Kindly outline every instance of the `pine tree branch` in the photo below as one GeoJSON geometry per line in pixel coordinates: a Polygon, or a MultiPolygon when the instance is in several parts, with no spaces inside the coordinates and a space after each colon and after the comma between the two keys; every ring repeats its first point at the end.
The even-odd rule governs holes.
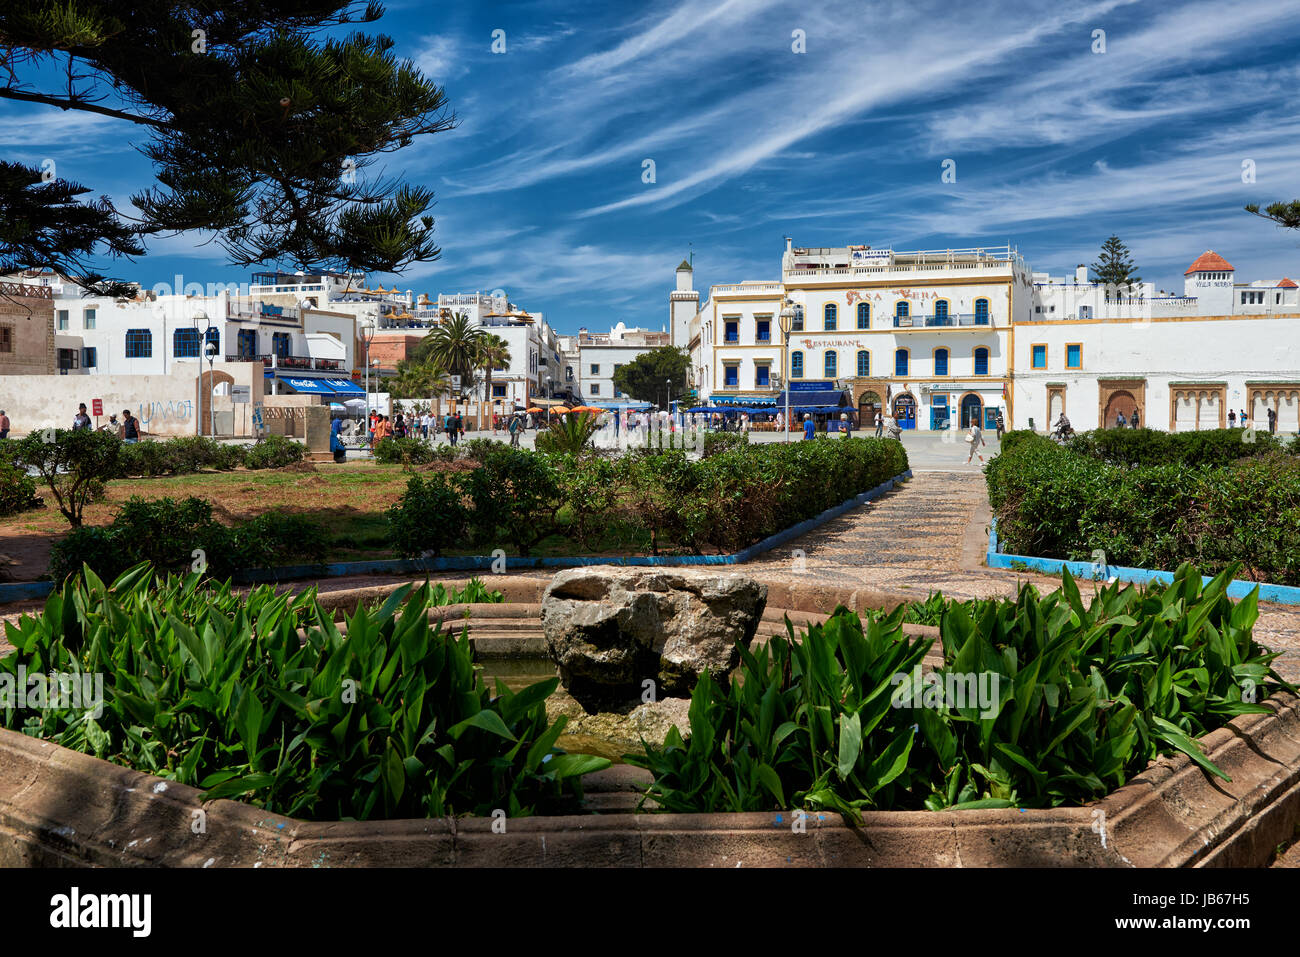
{"type": "Polygon", "coordinates": [[[6,87],[0,89],[0,98],[10,99],[56,106],[64,110],[75,110],[95,113],[161,129],[170,129],[168,122],[97,105],[77,97],[58,97],[46,94],[30,93],[6,87]]]}

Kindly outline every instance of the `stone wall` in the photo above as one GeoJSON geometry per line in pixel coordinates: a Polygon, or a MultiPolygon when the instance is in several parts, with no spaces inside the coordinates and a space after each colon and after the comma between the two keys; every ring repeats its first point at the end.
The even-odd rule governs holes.
{"type": "Polygon", "coordinates": [[[53,302],[47,287],[5,282],[0,284],[0,376],[55,374],[57,370],[53,302]]]}

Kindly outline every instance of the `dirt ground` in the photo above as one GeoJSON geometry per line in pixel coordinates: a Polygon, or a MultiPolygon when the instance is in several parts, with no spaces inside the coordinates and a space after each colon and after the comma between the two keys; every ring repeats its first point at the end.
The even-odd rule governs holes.
{"type": "MultiPolygon", "coordinates": [[[[320,471],[308,463],[271,470],[202,473],[171,477],[126,479],[109,482],[105,498],[85,508],[85,525],[108,525],[121,504],[134,495],[149,499],[199,497],[212,501],[214,517],[226,524],[249,519],[273,509],[307,515],[325,525],[334,534],[350,534],[363,552],[369,543],[378,546],[384,523],[383,512],[400,498],[409,475],[399,467],[357,462],[320,471]]],[[[0,580],[31,581],[46,573],[52,544],[66,535],[70,527],[47,490],[38,488],[47,507],[0,519],[0,580]]]]}

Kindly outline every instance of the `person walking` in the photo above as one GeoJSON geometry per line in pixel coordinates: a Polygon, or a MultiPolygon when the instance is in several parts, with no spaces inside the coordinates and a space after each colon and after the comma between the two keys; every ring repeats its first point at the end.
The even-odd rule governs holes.
{"type": "Polygon", "coordinates": [[[1139,410],[1135,407],[1131,420],[1130,427],[1134,429],[1139,428],[1139,410]]]}
{"type": "Polygon", "coordinates": [[[816,429],[815,425],[810,414],[805,413],[803,422],[804,440],[814,440],[816,429]]]}
{"type": "Polygon", "coordinates": [[[118,437],[126,444],[137,444],[140,436],[139,429],[139,421],[131,413],[129,409],[123,410],[123,420],[119,430],[118,437]]]}
{"type": "Polygon", "coordinates": [[[87,408],[84,403],[80,403],[78,409],[78,413],[74,416],[72,428],[75,431],[83,430],[86,431],[91,431],[91,421],[90,417],[87,413],[87,408]]]}
{"type": "Polygon", "coordinates": [[[996,434],[1000,442],[1005,432],[1005,423],[1002,410],[999,406],[995,411],[996,434]]]}
{"type": "Polygon", "coordinates": [[[457,443],[462,440],[465,432],[463,417],[459,411],[455,413],[453,420],[453,425],[456,435],[456,439],[457,443]]]}
{"type": "Polygon", "coordinates": [[[456,446],[456,439],[454,417],[452,413],[448,412],[445,417],[444,422],[444,429],[450,445],[456,446]]]}
{"type": "Polygon", "coordinates": [[[1116,419],[1116,428],[1125,428],[1127,425],[1127,421],[1123,411],[1118,411],[1116,419]]]}
{"type": "Polygon", "coordinates": [[[1227,418],[1228,422],[1229,428],[1234,428],[1236,425],[1236,414],[1234,410],[1229,410],[1227,418]]]}
{"type": "Polygon", "coordinates": [[[398,413],[395,418],[393,429],[393,436],[396,438],[407,438],[407,427],[402,413],[398,413]]]}
{"type": "Polygon", "coordinates": [[[515,448],[519,447],[519,443],[521,427],[521,423],[518,415],[515,415],[510,418],[508,429],[510,436],[510,446],[515,448]]]}
{"type": "MultiPolygon", "coordinates": [[[[1268,430],[1270,434],[1276,434],[1277,420],[1277,411],[1269,406],[1267,413],[1268,430]]],[[[0,411],[0,438],[7,436],[8,426],[8,421],[3,412],[4,411],[0,411]]]]}
{"type": "Polygon", "coordinates": [[[983,439],[981,430],[978,422],[973,422],[967,435],[966,440],[970,446],[970,450],[968,454],[967,464],[971,463],[972,458],[978,455],[981,464],[984,464],[982,453],[978,451],[983,448],[985,444],[983,439]]]}
{"type": "Polygon", "coordinates": [[[4,410],[0,410],[0,439],[7,439],[11,428],[11,423],[9,418],[4,410]]]}
{"type": "Polygon", "coordinates": [[[346,460],[346,448],[342,440],[341,432],[343,420],[339,417],[332,420],[331,431],[330,447],[335,463],[344,463],[346,460]]]}
{"type": "Polygon", "coordinates": [[[840,425],[839,427],[842,434],[842,438],[846,439],[850,437],[850,423],[847,413],[841,413],[840,418],[840,425]]]}
{"type": "Polygon", "coordinates": [[[876,410],[876,422],[875,437],[879,439],[883,437],[885,419],[883,410],[876,410]]]}

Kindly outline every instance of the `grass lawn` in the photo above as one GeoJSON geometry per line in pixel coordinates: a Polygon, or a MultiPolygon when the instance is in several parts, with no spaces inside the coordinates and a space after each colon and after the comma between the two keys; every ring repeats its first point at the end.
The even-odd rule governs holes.
{"type": "MultiPolygon", "coordinates": [[[[85,508],[86,525],[109,525],[118,507],[132,496],[151,498],[196,496],[212,502],[214,517],[227,524],[252,518],[272,509],[308,516],[324,526],[332,539],[331,561],[369,560],[393,557],[384,512],[402,496],[409,475],[398,465],[352,462],[343,465],[293,466],[280,470],[209,472],[169,477],[114,480],[108,484],[105,498],[85,508]]],[[[44,508],[0,519],[0,580],[31,581],[46,573],[52,544],[67,533],[70,527],[43,488],[37,487],[49,504],[44,508]]],[[[602,527],[591,547],[580,548],[567,536],[551,535],[530,552],[539,556],[649,553],[649,534],[612,522],[602,527]]],[[[450,555],[483,553],[485,549],[448,550],[450,555]]]]}

